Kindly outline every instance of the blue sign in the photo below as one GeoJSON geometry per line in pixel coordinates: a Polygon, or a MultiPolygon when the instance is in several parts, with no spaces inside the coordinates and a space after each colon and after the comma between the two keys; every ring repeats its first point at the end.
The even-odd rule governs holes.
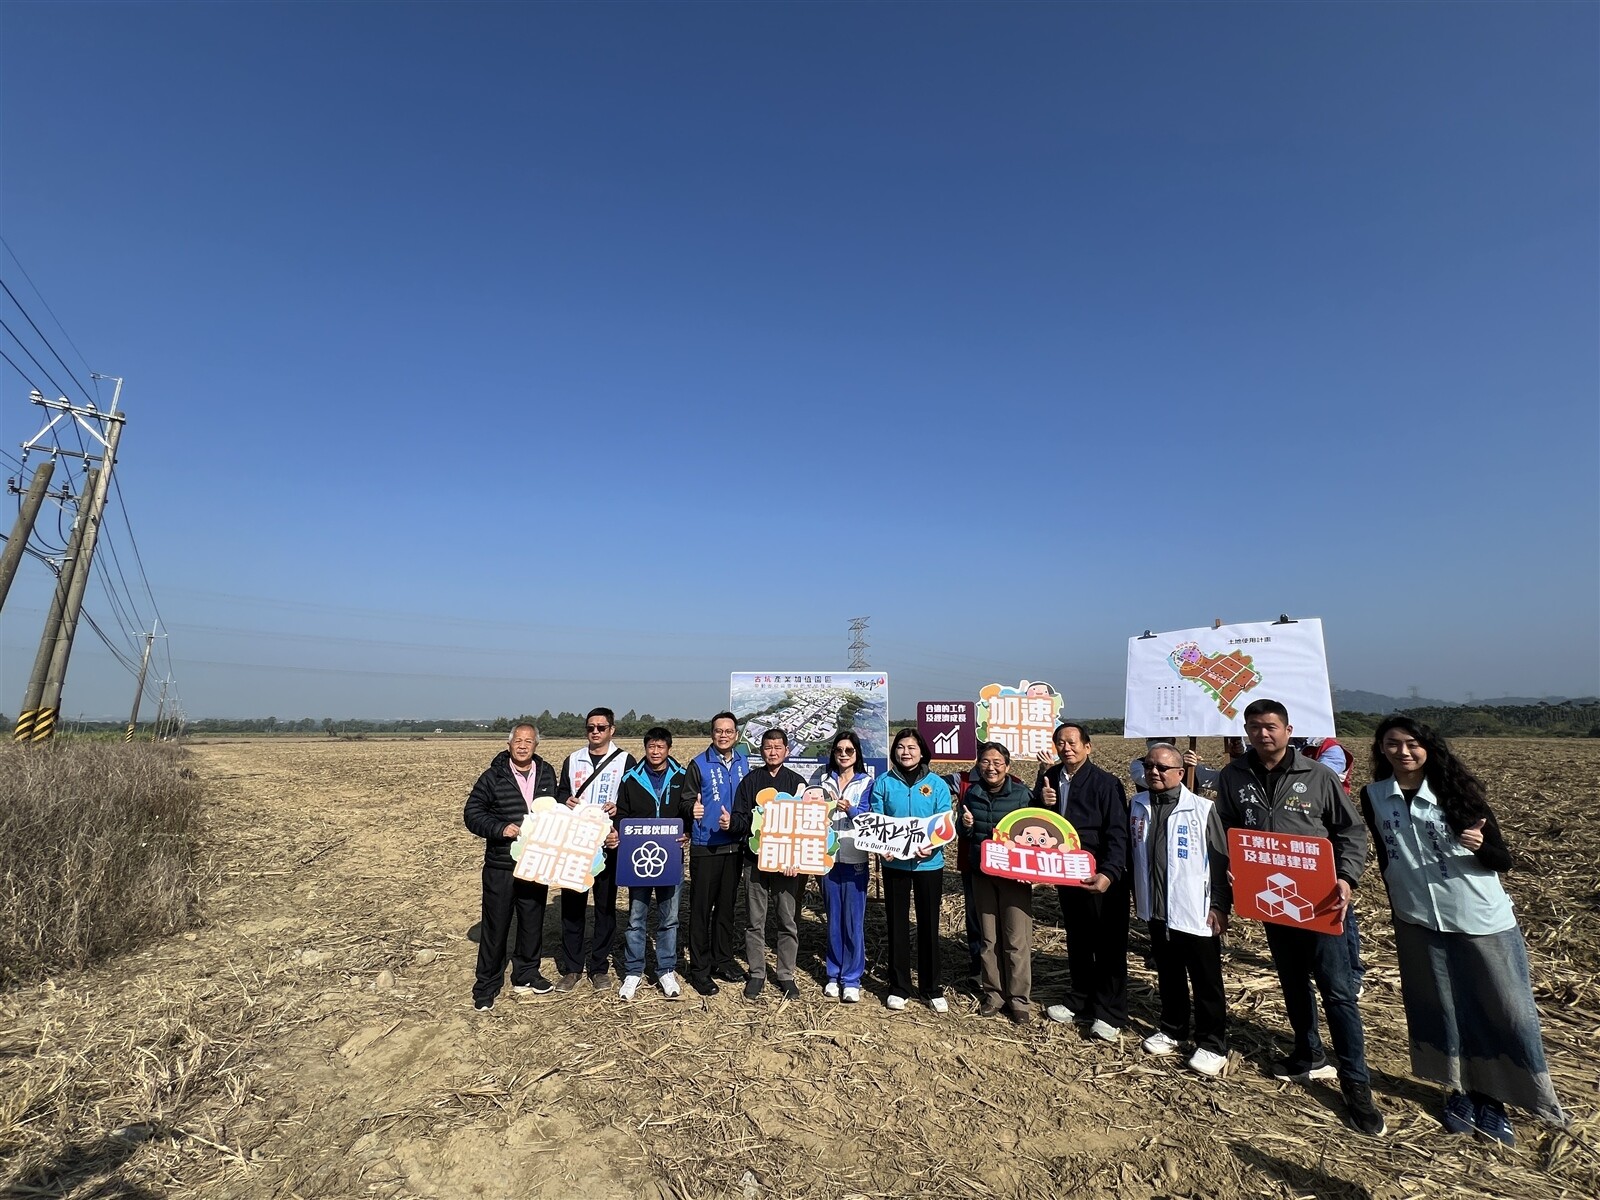
{"type": "Polygon", "coordinates": [[[679,840],[683,833],[683,822],[676,818],[627,818],[619,822],[619,843],[617,851],[617,884],[626,887],[675,886],[682,883],[684,871],[683,852],[679,840]]]}

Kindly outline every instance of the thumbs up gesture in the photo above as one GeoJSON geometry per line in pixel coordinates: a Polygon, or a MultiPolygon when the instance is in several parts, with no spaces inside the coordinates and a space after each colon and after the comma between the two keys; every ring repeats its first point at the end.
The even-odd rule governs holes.
{"type": "Polygon", "coordinates": [[[1484,841],[1483,831],[1487,819],[1481,818],[1473,825],[1462,831],[1458,838],[1463,847],[1473,852],[1477,852],[1482,846],[1484,841]]]}
{"type": "Polygon", "coordinates": [[[1058,798],[1058,793],[1051,785],[1047,777],[1042,784],[1041,797],[1045,805],[1053,809],[1057,806],[1058,798]]]}

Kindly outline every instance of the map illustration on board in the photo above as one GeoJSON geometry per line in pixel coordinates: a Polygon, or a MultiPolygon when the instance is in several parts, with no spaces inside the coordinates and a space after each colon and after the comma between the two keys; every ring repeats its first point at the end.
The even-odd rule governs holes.
{"type": "Polygon", "coordinates": [[[1238,714],[1238,699],[1261,683],[1261,673],[1255,668],[1253,657],[1236,650],[1204,655],[1197,643],[1190,641],[1177,645],[1168,656],[1168,662],[1181,678],[1197,684],[1210,695],[1223,716],[1233,720],[1238,714]]]}

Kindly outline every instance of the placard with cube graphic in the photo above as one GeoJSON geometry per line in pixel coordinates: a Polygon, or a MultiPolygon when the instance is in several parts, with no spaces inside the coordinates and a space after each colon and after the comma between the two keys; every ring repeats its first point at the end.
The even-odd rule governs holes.
{"type": "Polygon", "coordinates": [[[1233,878],[1235,908],[1241,917],[1323,933],[1342,933],[1342,916],[1333,915],[1338,902],[1338,884],[1334,847],[1329,839],[1234,828],[1229,831],[1230,868],[1233,878]]]}

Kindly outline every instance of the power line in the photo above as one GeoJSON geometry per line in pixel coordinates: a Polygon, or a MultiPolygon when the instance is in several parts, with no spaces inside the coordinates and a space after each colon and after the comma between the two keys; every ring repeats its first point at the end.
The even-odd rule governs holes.
{"type": "MultiPolygon", "coordinates": [[[[54,379],[33,354],[26,345],[4,321],[0,318],[0,328],[4,329],[6,333],[10,335],[17,345],[43,375],[58,395],[65,395],[65,390],[54,379]]],[[[7,362],[12,362],[12,366],[16,367],[15,363],[7,357],[7,362]]],[[[0,287],[4,286],[3,281],[0,281],[0,287]]],[[[36,391],[40,389],[34,387],[36,391]]]]}
{"type": "Polygon", "coordinates": [[[86,371],[93,373],[86,357],[73,341],[64,325],[56,315],[41,291],[32,279],[25,266],[4,238],[0,235],[0,241],[44,307],[56,324],[69,345],[78,356],[86,371]]]}
{"type": "Polygon", "coordinates": [[[6,283],[0,277],[0,286],[22,314],[39,338],[79,389],[86,401],[93,403],[95,396],[78,379],[56,350],[50,340],[45,336],[6,283]]]}

